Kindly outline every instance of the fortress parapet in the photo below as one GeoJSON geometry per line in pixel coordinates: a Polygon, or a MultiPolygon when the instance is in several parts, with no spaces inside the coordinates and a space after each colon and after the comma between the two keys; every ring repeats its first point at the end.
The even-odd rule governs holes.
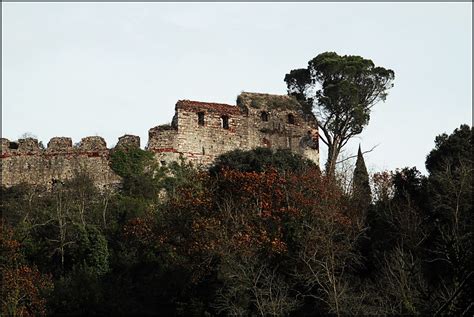
{"type": "Polygon", "coordinates": [[[39,145],[38,140],[33,138],[28,138],[20,139],[17,141],[11,141],[5,138],[1,138],[1,149],[2,157],[7,157],[12,155],[29,154],[33,154],[38,153],[42,150],[39,145]]]}
{"type": "Polygon", "coordinates": [[[31,138],[20,139],[17,141],[10,141],[7,139],[1,139],[2,151],[1,161],[2,173],[2,185],[8,187],[24,183],[42,186],[49,188],[59,181],[63,182],[83,172],[87,172],[97,186],[101,187],[114,186],[120,183],[120,178],[112,170],[109,165],[109,149],[107,149],[105,140],[102,137],[94,136],[83,138],[77,147],[73,146],[72,139],[68,137],[55,137],[51,138],[45,150],[39,143],[38,140],[31,138]]]}

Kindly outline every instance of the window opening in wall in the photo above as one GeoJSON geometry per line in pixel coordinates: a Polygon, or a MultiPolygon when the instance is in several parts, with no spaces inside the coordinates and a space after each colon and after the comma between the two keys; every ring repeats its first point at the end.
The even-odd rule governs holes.
{"type": "Polygon", "coordinates": [[[205,155],[205,149],[206,148],[202,147],[202,155],[205,155]]]}
{"type": "Polygon", "coordinates": [[[261,113],[261,120],[265,122],[269,121],[268,120],[268,113],[264,111],[262,112],[261,113]]]}
{"type": "Polygon", "coordinates": [[[293,114],[288,114],[287,120],[288,124],[293,124],[295,123],[295,119],[293,114]]]}
{"type": "Polygon", "coordinates": [[[229,117],[225,115],[221,117],[222,127],[224,129],[229,129],[229,117]]]}
{"type": "Polygon", "coordinates": [[[204,112],[198,112],[198,125],[203,126],[204,126],[204,112]]]}
{"type": "Polygon", "coordinates": [[[9,149],[18,149],[18,143],[16,142],[10,142],[9,145],[9,149]]]}

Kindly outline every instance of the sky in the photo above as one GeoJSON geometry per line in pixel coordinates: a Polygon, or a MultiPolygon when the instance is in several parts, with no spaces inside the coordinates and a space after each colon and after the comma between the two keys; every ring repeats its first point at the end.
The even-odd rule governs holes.
{"type": "MultiPolygon", "coordinates": [[[[360,143],[363,151],[377,147],[364,156],[369,172],[416,166],[422,173],[426,173],[424,163],[437,135],[451,132],[463,123],[472,125],[472,3],[162,3],[24,3],[2,2],[2,136],[14,141],[26,133],[32,134],[45,144],[54,136],[70,136],[75,144],[84,136],[98,135],[104,137],[111,148],[123,134],[140,135],[142,148],[147,144],[149,128],[171,121],[177,100],[185,99],[233,104],[241,91],[286,94],[285,74],[293,69],[306,67],[308,61],[323,52],[333,51],[341,55],[358,55],[372,60],[376,65],[395,70],[395,81],[386,101],[374,106],[369,124],[362,133],[349,142],[342,156],[354,155],[360,143]]],[[[321,164],[325,163],[326,149],[321,147],[321,164]]]]}

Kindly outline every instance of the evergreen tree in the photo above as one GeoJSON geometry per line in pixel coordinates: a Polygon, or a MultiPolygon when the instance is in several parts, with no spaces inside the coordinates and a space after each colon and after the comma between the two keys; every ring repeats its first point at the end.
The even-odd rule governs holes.
{"type": "Polygon", "coordinates": [[[358,217],[357,218],[364,221],[367,213],[367,210],[371,203],[372,198],[371,195],[371,191],[369,181],[369,177],[363,156],[361,149],[359,144],[358,154],[354,171],[353,180],[352,197],[353,201],[353,205],[355,213],[358,217]]]}
{"type": "Polygon", "coordinates": [[[334,176],[337,159],[342,149],[351,138],[361,133],[369,123],[371,110],[376,103],[385,100],[395,78],[394,71],[376,66],[372,60],[357,56],[347,55],[341,56],[334,52],[326,52],[320,54],[308,62],[308,68],[291,70],[284,78],[287,85],[289,95],[294,96],[300,101],[307,112],[313,110],[317,118],[319,127],[322,132],[320,139],[328,148],[328,156],[326,164],[326,175],[334,176]]]}

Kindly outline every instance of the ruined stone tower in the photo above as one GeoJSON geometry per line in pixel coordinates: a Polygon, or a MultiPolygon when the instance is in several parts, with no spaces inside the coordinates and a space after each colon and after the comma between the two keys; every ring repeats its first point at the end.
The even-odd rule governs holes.
{"type": "MultiPolygon", "coordinates": [[[[293,98],[283,95],[274,95],[242,92],[237,99],[237,105],[181,100],[176,103],[175,113],[171,124],[154,127],[149,130],[149,138],[146,150],[153,152],[158,162],[164,165],[171,161],[178,160],[180,156],[197,164],[206,167],[212,164],[216,157],[226,152],[236,149],[248,150],[258,147],[266,147],[274,149],[288,149],[309,159],[319,165],[318,130],[316,120],[313,114],[304,112],[300,104],[293,98]]],[[[111,170],[109,159],[110,152],[104,139],[96,136],[83,138],[77,146],[73,146],[70,138],[58,137],[52,138],[48,143],[47,148],[41,148],[36,139],[28,138],[12,142],[7,139],[1,138],[1,162],[2,186],[8,187],[22,183],[50,187],[56,182],[72,178],[77,171],[87,172],[98,187],[120,184],[120,178],[111,170]]],[[[140,146],[139,136],[126,135],[119,138],[116,148],[124,146],[140,146]]]]}
{"type": "Polygon", "coordinates": [[[238,97],[236,106],[224,104],[183,100],[177,101],[175,115],[171,124],[158,126],[149,130],[149,139],[147,150],[154,152],[158,161],[164,163],[175,160],[181,155],[190,160],[200,164],[209,165],[221,154],[236,149],[248,150],[258,147],[266,147],[276,149],[289,149],[306,157],[319,165],[318,136],[317,122],[313,115],[304,113],[300,104],[292,98],[284,95],[274,95],[242,92],[238,97]]]}

